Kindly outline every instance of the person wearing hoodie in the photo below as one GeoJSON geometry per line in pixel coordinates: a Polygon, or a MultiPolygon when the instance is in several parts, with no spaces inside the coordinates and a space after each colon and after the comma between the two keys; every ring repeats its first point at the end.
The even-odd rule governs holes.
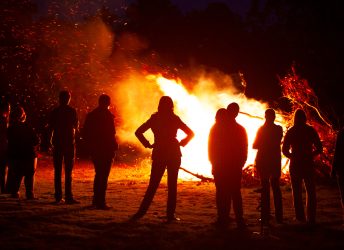
{"type": "Polygon", "coordinates": [[[291,182],[296,220],[300,222],[306,222],[311,225],[315,224],[316,220],[316,198],[315,175],[315,171],[314,158],[321,153],[322,153],[323,149],[321,141],[317,132],[313,127],[307,124],[307,118],[305,112],[301,109],[296,109],[294,116],[294,124],[287,132],[285,136],[282,148],[282,151],[285,156],[290,159],[290,169],[289,167],[291,182]],[[307,216],[305,216],[304,207],[302,197],[302,182],[304,182],[306,190],[306,198],[307,216]]]}

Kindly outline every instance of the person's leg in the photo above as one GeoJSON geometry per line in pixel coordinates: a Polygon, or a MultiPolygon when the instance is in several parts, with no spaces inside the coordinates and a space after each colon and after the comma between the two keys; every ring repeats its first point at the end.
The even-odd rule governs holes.
{"type": "Polygon", "coordinates": [[[97,206],[98,203],[99,205],[99,197],[98,199],[99,194],[100,180],[101,163],[98,158],[93,158],[92,160],[94,165],[95,173],[93,187],[93,200],[92,205],[97,206]]]}
{"type": "Polygon", "coordinates": [[[315,184],[314,175],[312,172],[310,175],[304,178],[305,185],[306,189],[306,194],[307,194],[306,198],[307,214],[307,222],[313,224],[316,222],[316,189],[315,184]]]}
{"type": "Polygon", "coordinates": [[[245,224],[243,217],[243,208],[241,192],[240,187],[238,187],[232,190],[233,208],[235,214],[236,220],[238,227],[242,227],[246,225],[245,224]]]}
{"type": "Polygon", "coordinates": [[[5,153],[0,152],[0,193],[7,193],[5,192],[6,182],[6,173],[7,163],[5,153]]]}
{"type": "Polygon", "coordinates": [[[337,183],[339,188],[341,199],[342,208],[344,209],[344,174],[341,174],[337,175],[337,183]]]}
{"type": "Polygon", "coordinates": [[[35,159],[31,159],[24,161],[26,162],[25,165],[26,168],[24,178],[24,182],[26,190],[26,198],[29,199],[34,199],[34,176],[37,163],[37,158],[33,158],[35,159]]]}
{"type": "Polygon", "coordinates": [[[94,157],[93,159],[94,169],[95,167],[95,172],[93,188],[94,195],[93,198],[93,205],[99,207],[104,205],[101,197],[102,181],[102,176],[104,171],[103,167],[104,168],[102,160],[98,157],[94,157]]]}
{"type": "Polygon", "coordinates": [[[62,200],[62,188],[61,181],[62,175],[61,177],[62,171],[62,165],[63,155],[61,151],[61,150],[54,148],[53,150],[53,154],[54,172],[54,178],[55,196],[55,200],[58,202],[62,200]]]}
{"type": "Polygon", "coordinates": [[[342,212],[343,220],[343,226],[344,224],[344,174],[340,173],[342,174],[337,174],[337,183],[338,185],[341,198],[342,210],[343,214],[342,212]]]}
{"type": "Polygon", "coordinates": [[[9,190],[12,198],[19,198],[19,191],[23,176],[22,167],[23,162],[19,160],[11,160],[10,166],[12,170],[11,175],[10,189],[9,190]]]}
{"type": "Polygon", "coordinates": [[[96,173],[94,185],[94,205],[95,205],[100,208],[105,208],[106,206],[106,193],[108,181],[108,178],[111,170],[112,164],[112,158],[107,158],[109,159],[99,159],[95,160],[95,167],[96,173]]]}
{"type": "Polygon", "coordinates": [[[148,187],[145,194],[138,211],[135,216],[136,217],[138,218],[143,216],[147,211],[153,199],[162,177],[165,171],[166,166],[166,162],[162,162],[154,161],[153,159],[152,165],[150,179],[148,187]]]}
{"type": "Polygon", "coordinates": [[[100,173],[100,179],[99,196],[99,204],[104,207],[106,206],[106,202],[105,198],[106,196],[106,192],[107,186],[112,164],[112,160],[111,158],[109,159],[103,159],[102,162],[102,169],[100,173]]]}
{"type": "Polygon", "coordinates": [[[223,223],[223,225],[227,224],[229,220],[229,216],[230,200],[231,199],[230,194],[226,187],[226,182],[221,174],[215,174],[214,177],[216,189],[216,197],[217,217],[217,222],[222,225],[223,223]]]}
{"type": "Polygon", "coordinates": [[[72,172],[74,165],[74,148],[73,146],[65,150],[64,155],[65,175],[65,194],[66,202],[71,202],[73,201],[72,184],[72,172]]]}
{"type": "Polygon", "coordinates": [[[180,159],[178,159],[174,161],[169,162],[167,166],[167,170],[168,176],[167,174],[168,187],[168,191],[167,210],[167,217],[171,219],[173,219],[175,215],[176,204],[177,198],[177,183],[178,175],[180,164],[180,159]]]}
{"type": "Polygon", "coordinates": [[[262,188],[261,193],[261,219],[263,224],[267,224],[269,223],[270,213],[270,187],[269,178],[263,178],[262,176],[261,180],[261,184],[262,188]]]}
{"type": "Polygon", "coordinates": [[[15,180],[15,176],[14,165],[13,160],[9,160],[8,163],[8,169],[5,188],[5,193],[10,194],[12,193],[15,180]]]}
{"type": "Polygon", "coordinates": [[[280,178],[278,177],[271,177],[270,180],[273,193],[274,203],[275,210],[275,214],[276,222],[278,223],[282,223],[283,221],[283,208],[282,199],[282,195],[280,187],[280,178]]]}
{"type": "Polygon", "coordinates": [[[305,216],[303,203],[302,198],[302,178],[295,174],[291,174],[291,179],[292,191],[294,206],[296,218],[299,221],[304,222],[305,220],[305,216]]]}
{"type": "MultiPolygon", "coordinates": [[[[230,220],[230,215],[232,203],[233,198],[231,190],[229,186],[228,185],[228,183],[224,183],[227,184],[225,187],[224,198],[224,205],[225,223],[228,224],[229,224],[230,220]]],[[[234,203],[233,201],[233,205],[234,207],[234,203]]],[[[234,214],[235,212],[233,208],[234,214]]]]}

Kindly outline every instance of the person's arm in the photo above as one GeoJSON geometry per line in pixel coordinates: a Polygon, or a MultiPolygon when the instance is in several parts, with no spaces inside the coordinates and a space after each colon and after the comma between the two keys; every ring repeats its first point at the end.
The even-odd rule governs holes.
{"type": "Polygon", "coordinates": [[[343,154],[344,144],[344,134],[342,130],[341,132],[339,132],[336,139],[336,143],[334,156],[332,166],[331,176],[335,176],[339,168],[341,163],[340,162],[340,157],[343,157],[342,152],[343,154]]]}
{"type": "Polygon", "coordinates": [[[51,149],[52,145],[52,140],[54,131],[55,123],[55,117],[54,112],[55,114],[54,110],[50,112],[48,116],[48,120],[47,129],[48,134],[49,150],[51,149]]]}
{"type": "Polygon", "coordinates": [[[282,147],[282,152],[287,158],[291,158],[290,147],[291,147],[290,134],[288,130],[287,133],[286,133],[282,147]]]}
{"type": "Polygon", "coordinates": [[[248,155],[248,138],[246,130],[243,127],[243,134],[242,132],[243,136],[242,134],[243,140],[243,150],[242,161],[243,161],[242,163],[243,167],[245,163],[246,163],[248,155]]]}
{"type": "Polygon", "coordinates": [[[74,108],[74,119],[73,126],[75,130],[76,135],[78,132],[79,134],[79,121],[76,110],[74,108]]]}
{"type": "Polygon", "coordinates": [[[119,149],[119,146],[116,139],[116,134],[115,121],[115,117],[116,116],[112,115],[112,126],[111,130],[112,128],[112,133],[111,133],[113,137],[114,149],[115,151],[119,149]]]}
{"type": "Polygon", "coordinates": [[[139,127],[135,132],[135,134],[138,139],[145,148],[153,148],[153,145],[145,138],[144,134],[147,130],[151,128],[151,119],[153,118],[151,118],[148,120],[139,127]]]}
{"type": "Polygon", "coordinates": [[[30,129],[32,130],[31,134],[32,132],[32,143],[34,146],[38,146],[40,143],[40,139],[38,135],[34,129],[30,129]]]}
{"type": "Polygon", "coordinates": [[[185,146],[189,143],[189,142],[194,136],[194,132],[184,123],[180,120],[180,124],[179,128],[186,134],[186,137],[179,142],[179,145],[184,147],[185,146]]]}
{"type": "Polygon", "coordinates": [[[214,138],[215,138],[214,132],[214,128],[215,127],[211,128],[208,139],[208,158],[210,162],[212,165],[212,172],[213,176],[215,172],[214,166],[215,158],[214,154],[215,148],[215,142],[214,138]]]}
{"type": "Polygon", "coordinates": [[[279,126],[279,140],[281,143],[283,136],[283,127],[281,126],[279,126]]]}
{"type": "Polygon", "coordinates": [[[258,149],[260,148],[261,138],[261,132],[262,128],[259,128],[256,135],[254,142],[252,146],[253,149],[258,149]]]}
{"type": "Polygon", "coordinates": [[[92,135],[92,126],[91,121],[90,114],[89,112],[86,116],[83,127],[82,126],[81,136],[83,139],[84,144],[87,152],[88,154],[92,154],[90,153],[93,152],[92,148],[93,144],[92,135]]]}
{"type": "Polygon", "coordinates": [[[36,153],[36,157],[38,155],[37,152],[39,151],[40,139],[40,138],[36,132],[33,128],[30,128],[31,131],[32,145],[34,149],[35,155],[36,153]]]}
{"type": "Polygon", "coordinates": [[[314,157],[322,153],[323,152],[323,148],[322,143],[318,134],[314,128],[313,127],[314,135],[314,143],[315,149],[312,153],[314,157]]]}
{"type": "Polygon", "coordinates": [[[214,132],[214,128],[215,127],[211,128],[208,139],[208,157],[210,162],[213,163],[214,161],[214,140],[215,142],[214,137],[215,137],[214,132]]]}

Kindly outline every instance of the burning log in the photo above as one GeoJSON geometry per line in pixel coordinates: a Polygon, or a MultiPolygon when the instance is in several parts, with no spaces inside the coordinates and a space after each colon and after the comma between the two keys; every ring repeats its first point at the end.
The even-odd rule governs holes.
{"type": "Polygon", "coordinates": [[[180,169],[189,174],[201,180],[201,182],[214,182],[214,179],[209,177],[204,176],[200,174],[194,173],[182,167],[180,167],[180,169]]]}

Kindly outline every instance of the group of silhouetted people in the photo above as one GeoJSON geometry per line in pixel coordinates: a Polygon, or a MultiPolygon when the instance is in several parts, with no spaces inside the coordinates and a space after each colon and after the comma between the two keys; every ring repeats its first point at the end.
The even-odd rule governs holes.
{"type": "MultiPolygon", "coordinates": [[[[305,112],[299,108],[294,115],[294,124],[283,137],[283,128],[274,123],[276,115],[274,109],[267,109],[265,113],[265,123],[259,128],[252,147],[257,150],[255,165],[261,181],[261,222],[268,226],[270,217],[270,184],[273,192],[276,223],[283,223],[282,193],[280,188],[281,164],[282,152],[290,161],[290,175],[296,220],[313,225],[316,221],[316,198],[314,158],[322,152],[322,144],[316,130],[308,124],[305,112]],[[302,186],[304,181],[306,189],[306,214],[302,198],[302,186]]],[[[248,148],[248,138],[245,128],[236,121],[240,109],[238,103],[232,102],[225,108],[221,108],[216,112],[214,124],[210,130],[208,144],[208,153],[216,188],[217,226],[227,226],[230,222],[230,211],[232,202],[237,226],[245,229],[241,188],[242,170],[247,160],[248,148]]],[[[137,212],[132,216],[131,220],[137,220],[145,215],[152,201],[164,173],[167,168],[168,194],[166,212],[168,222],[180,219],[175,215],[177,196],[177,180],[182,157],[180,146],[186,146],[194,136],[194,132],[175,114],[173,100],[168,96],[162,96],[159,102],[158,110],[136,130],[135,134],[144,147],[152,149],[152,164],[149,185],[137,212]],[[150,129],[154,133],[154,143],[149,142],[143,134],[150,129]],[[176,134],[179,129],[185,133],[186,137],[179,141],[176,134]]],[[[34,176],[37,163],[37,148],[39,141],[37,134],[26,122],[26,115],[24,109],[18,106],[12,111],[9,104],[2,102],[0,121],[0,193],[10,193],[12,197],[19,197],[18,193],[21,181],[24,177],[27,199],[36,199],[33,192],[34,176]],[[6,183],[5,178],[7,162],[9,166],[6,183]]],[[[99,98],[97,108],[87,114],[83,128],[83,137],[95,169],[95,173],[93,189],[94,193],[92,205],[99,209],[109,209],[105,199],[108,179],[115,154],[118,149],[114,119],[114,115],[108,110],[111,102],[109,95],[102,94],[99,98]]],[[[78,204],[72,194],[72,175],[75,153],[75,137],[79,124],[76,110],[69,105],[71,95],[69,91],[61,91],[59,97],[59,105],[50,112],[48,126],[52,139],[54,171],[55,203],[78,204]],[[65,175],[65,201],[63,198],[61,181],[63,164],[65,175]]],[[[343,205],[344,201],[344,134],[343,130],[338,134],[332,171],[332,175],[337,177],[343,205]]]]}
{"type": "MultiPolygon", "coordinates": [[[[316,130],[308,124],[305,112],[299,108],[294,115],[294,125],[287,131],[282,144],[283,134],[283,127],[274,123],[276,116],[274,109],[267,109],[265,113],[265,123],[258,130],[253,146],[257,151],[255,165],[261,181],[261,219],[262,225],[269,225],[270,216],[270,184],[273,190],[276,223],[283,224],[283,214],[282,193],[280,188],[281,166],[281,158],[282,152],[290,161],[290,173],[294,207],[297,221],[306,223],[313,226],[316,221],[316,206],[315,167],[314,158],[322,152],[322,144],[316,130]],[[302,199],[302,185],[304,181],[306,189],[306,214],[302,199]]],[[[227,108],[220,108],[215,114],[215,123],[210,130],[208,144],[208,154],[211,164],[216,188],[217,226],[226,227],[230,222],[230,210],[232,202],[236,221],[238,228],[245,228],[246,224],[243,215],[243,205],[241,193],[241,186],[242,170],[247,159],[248,149],[248,140],[245,128],[235,121],[240,109],[238,103],[230,103],[227,108]]],[[[151,174],[148,187],[137,213],[132,217],[133,221],[139,219],[147,212],[165,170],[167,168],[168,195],[167,204],[167,221],[180,220],[175,215],[178,171],[181,163],[181,155],[180,146],[184,146],[191,140],[194,135],[192,131],[173,111],[173,100],[167,96],[163,96],[160,100],[157,112],[152,115],[149,119],[136,130],[135,134],[144,147],[153,149],[151,174]],[[154,135],[154,143],[149,142],[142,134],[150,128],[154,135]],[[185,132],[186,137],[179,142],[176,138],[178,128],[185,132]]],[[[335,158],[333,168],[333,174],[337,174],[343,202],[343,170],[344,162],[343,158],[344,136],[342,131],[338,136],[335,158]]]]}
{"type": "MultiPolygon", "coordinates": [[[[316,221],[316,202],[315,171],[314,158],[323,151],[322,144],[318,134],[312,126],[308,125],[306,115],[302,109],[297,109],[294,115],[294,124],[286,133],[283,141],[282,152],[290,161],[289,171],[290,175],[296,220],[302,222],[306,222],[310,225],[314,225],[316,221]],[[303,181],[306,189],[306,216],[305,214],[302,195],[303,181]]],[[[261,218],[263,223],[268,223],[270,215],[270,194],[269,181],[273,191],[276,223],[283,223],[283,215],[282,196],[279,184],[279,180],[281,173],[281,150],[280,146],[283,135],[283,131],[282,127],[274,124],[275,116],[274,110],[268,109],[265,114],[266,122],[258,131],[253,147],[258,150],[256,160],[256,166],[261,179],[262,189],[262,197],[261,208],[262,214],[261,218]]]]}
{"type": "MultiPolygon", "coordinates": [[[[1,193],[8,193],[14,198],[18,198],[20,185],[24,177],[26,192],[26,198],[31,200],[36,198],[33,192],[34,188],[34,176],[37,163],[37,154],[38,146],[40,142],[37,134],[26,122],[26,115],[23,107],[17,105],[13,111],[8,103],[2,101],[0,112],[0,189],[1,193]],[[6,170],[8,164],[8,172],[6,170]]],[[[59,95],[59,105],[50,112],[48,123],[49,134],[51,138],[53,156],[54,174],[55,204],[78,204],[79,202],[74,199],[72,189],[72,173],[74,165],[75,155],[75,144],[76,134],[79,128],[79,123],[76,109],[70,106],[71,95],[69,91],[61,91],[59,95]],[[63,165],[65,176],[65,199],[63,199],[62,184],[62,171],[63,165]]],[[[98,107],[86,115],[86,120],[84,126],[84,137],[86,146],[94,164],[95,170],[93,206],[98,209],[110,209],[105,200],[108,178],[115,152],[118,148],[115,135],[114,115],[108,110],[112,99],[107,95],[103,94],[99,96],[98,107]]]]}
{"type": "MultiPolygon", "coordinates": [[[[103,94],[98,98],[98,107],[87,114],[83,129],[83,135],[88,152],[91,157],[95,170],[94,184],[93,189],[94,193],[92,205],[98,209],[102,209],[106,210],[110,208],[106,203],[105,199],[108,180],[115,152],[119,148],[115,137],[116,133],[114,116],[109,109],[111,102],[110,96],[103,94]]],[[[52,134],[53,156],[54,167],[55,173],[54,177],[55,189],[55,197],[56,203],[77,204],[80,203],[73,198],[72,187],[72,172],[74,164],[75,148],[75,135],[79,125],[77,114],[75,109],[69,106],[71,96],[69,91],[61,91],[59,97],[59,106],[52,110],[49,119],[49,127],[52,134]],[[61,176],[63,161],[65,172],[65,201],[62,197],[61,176]]]]}

